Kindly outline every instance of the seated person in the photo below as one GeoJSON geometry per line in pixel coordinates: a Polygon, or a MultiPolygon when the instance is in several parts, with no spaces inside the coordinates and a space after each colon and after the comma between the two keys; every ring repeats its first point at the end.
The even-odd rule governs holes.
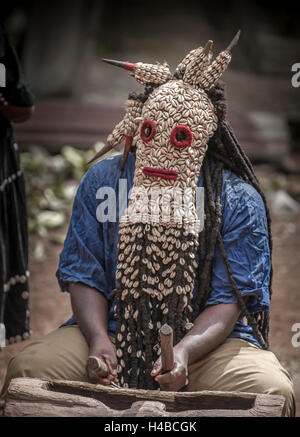
{"type": "Polygon", "coordinates": [[[107,139],[111,148],[126,137],[124,157],[105,159],[91,167],[80,184],[74,203],[71,221],[59,264],[57,275],[61,290],[70,292],[73,315],[64,325],[40,340],[29,345],[10,362],[1,396],[2,407],[10,379],[23,376],[95,382],[106,385],[117,382],[121,387],[188,391],[211,390],[279,394],[286,398],[286,416],[295,416],[295,402],[291,378],[268,347],[269,316],[271,287],[271,242],[269,216],[264,197],[249,161],[242,150],[225,118],[225,102],[222,85],[215,83],[230,58],[230,50],[222,52],[209,67],[211,43],[192,52],[182,62],[172,78],[165,67],[140,63],[127,65],[141,82],[144,73],[147,78],[145,94],[140,95],[130,94],[124,119],[107,139]],[[174,368],[168,372],[162,372],[158,329],[167,322],[174,330],[174,368]],[[89,356],[96,356],[106,364],[108,372],[104,375],[87,366],[89,356]],[[204,194],[204,218],[198,216],[195,205],[197,187],[201,187],[204,194]],[[177,194],[183,189],[187,207],[181,207],[176,198],[163,188],[174,188],[177,194]],[[172,197],[169,206],[153,197],[155,189],[172,197]],[[132,139],[136,140],[135,147],[131,147],[132,139]],[[123,208],[129,196],[128,207],[123,208]]]}

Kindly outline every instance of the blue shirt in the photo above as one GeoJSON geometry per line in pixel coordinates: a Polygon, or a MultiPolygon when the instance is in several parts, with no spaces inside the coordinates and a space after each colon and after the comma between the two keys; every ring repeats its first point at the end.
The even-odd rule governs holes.
{"type": "MultiPolygon", "coordinates": [[[[135,156],[130,153],[124,170],[120,172],[121,155],[100,161],[91,167],[81,181],[74,202],[71,220],[57,270],[57,278],[62,291],[68,291],[68,282],[81,282],[101,292],[109,299],[110,293],[118,285],[115,277],[117,262],[117,252],[119,221],[119,211],[124,212],[124,200],[127,201],[129,191],[133,184],[135,156]],[[99,208],[103,209],[108,196],[115,196],[116,206],[116,221],[112,219],[105,222],[98,221],[99,208]],[[102,187],[106,191],[107,196],[97,190],[102,187]]],[[[253,187],[226,169],[223,174],[221,201],[222,214],[221,233],[234,278],[242,295],[249,296],[246,307],[250,313],[269,310],[270,303],[269,292],[270,259],[267,224],[265,209],[261,196],[253,187]]],[[[211,294],[207,301],[206,306],[222,303],[236,303],[225,264],[218,248],[216,248],[213,263],[211,283],[211,294]]],[[[240,338],[251,342],[260,347],[253,334],[252,328],[244,323],[241,315],[229,337],[240,338]]],[[[112,305],[109,307],[108,333],[115,336],[115,323],[112,305]]],[[[76,323],[73,315],[63,326],[76,323]]],[[[203,186],[203,178],[201,172],[197,186],[203,186]]]]}

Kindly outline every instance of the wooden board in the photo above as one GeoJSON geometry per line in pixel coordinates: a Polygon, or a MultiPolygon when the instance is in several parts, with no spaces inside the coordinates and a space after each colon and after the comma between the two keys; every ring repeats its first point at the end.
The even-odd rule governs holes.
{"type": "Polygon", "coordinates": [[[93,417],[177,417],[250,417],[261,416],[268,417],[283,416],[285,412],[285,400],[283,396],[232,392],[203,391],[199,392],[166,392],[150,390],[119,389],[75,381],[65,381],[45,380],[29,378],[19,378],[12,380],[8,389],[4,415],[12,417],[20,416],[43,417],[49,416],[72,417],[86,416],[93,417]]]}

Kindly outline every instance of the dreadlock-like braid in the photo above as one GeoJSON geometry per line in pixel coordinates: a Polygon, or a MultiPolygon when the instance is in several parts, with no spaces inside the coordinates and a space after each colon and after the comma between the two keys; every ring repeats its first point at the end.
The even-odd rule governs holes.
{"type": "MultiPolygon", "coordinates": [[[[202,284],[205,278],[210,277],[210,272],[212,260],[214,256],[214,251],[216,243],[217,233],[219,227],[221,216],[218,208],[217,210],[214,200],[211,182],[211,177],[208,160],[206,160],[203,166],[204,177],[206,186],[210,188],[207,189],[208,199],[208,204],[210,211],[210,215],[212,219],[214,213],[214,217],[211,221],[211,227],[209,243],[208,250],[205,259],[205,263],[202,270],[200,279],[202,284]]],[[[206,286],[203,291],[204,296],[207,295],[209,284],[206,282],[206,286]]],[[[220,177],[222,164],[221,162],[218,167],[218,173],[220,177]]]]}
{"type": "MultiPolygon", "coordinates": [[[[200,312],[205,304],[204,297],[207,289],[210,285],[210,274],[202,275],[202,272],[206,266],[207,260],[208,247],[210,242],[210,237],[212,229],[212,219],[211,212],[209,207],[209,203],[211,200],[211,192],[206,189],[206,184],[204,180],[204,213],[205,215],[204,228],[199,237],[199,246],[198,255],[199,259],[198,286],[197,294],[195,302],[194,301],[195,309],[194,316],[200,312]]],[[[203,169],[207,167],[207,160],[205,157],[203,164],[203,169]]],[[[211,266],[205,268],[210,272],[211,266]]]]}
{"type": "MultiPolygon", "coordinates": [[[[145,363],[153,360],[152,350],[150,342],[150,337],[145,335],[149,326],[148,318],[144,316],[143,311],[145,308],[147,298],[145,295],[141,295],[139,305],[136,301],[136,311],[139,311],[138,317],[136,319],[136,326],[135,331],[137,335],[136,339],[137,345],[137,350],[140,351],[145,350],[145,361],[139,358],[138,363],[139,373],[137,386],[145,386],[145,363]]],[[[142,279],[147,280],[148,274],[148,268],[146,264],[142,262],[141,266],[140,271],[142,279]]],[[[141,254],[141,260],[146,259],[147,255],[147,248],[148,242],[144,238],[141,254]]],[[[137,357],[142,358],[142,354],[141,357],[137,357]]]]}
{"type": "Polygon", "coordinates": [[[266,343],[258,329],[257,324],[257,319],[255,316],[251,316],[247,310],[246,305],[240,292],[237,286],[231,270],[230,265],[223,242],[222,237],[220,233],[218,233],[218,242],[219,248],[226,266],[230,281],[235,295],[242,312],[242,313],[246,318],[249,324],[252,328],[255,336],[260,345],[264,348],[266,347],[266,343]]]}
{"type": "Polygon", "coordinates": [[[246,156],[240,145],[239,145],[235,136],[231,128],[228,123],[223,123],[223,135],[225,140],[224,143],[228,145],[230,144],[234,145],[233,151],[237,158],[240,162],[240,167],[244,168],[244,172],[241,176],[256,189],[261,196],[264,203],[266,213],[268,230],[270,255],[271,260],[270,279],[269,287],[270,297],[272,296],[272,281],[273,277],[272,256],[272,250],[273,246],[271,228],[271,218],[269,210],[264,193],[261,189],[258,181],[254,173],[253,168],[249,160],[246,156]]]}
{"type": "Polygon", "coordinates": [[[255,336],[260,345],[265,348],[267,345],[268,319],[268,314],[259,313],[254,316],[250,315],[240,292],[239,291],[231,271],[230,265],[219,229],[221,218],[221,212],[220,201],[221,195],[222,173],[220,171],[214,185],[212,182],[212,178],[210,174],[209,168],[214,166],[221,169],[223,163],[217,164],[208,154],[203,164],[204,184],[208,200],[208,206],[210,222],[210,226],[205,226],[204,232],[209,231],[209,245],[207,245],[205,260],[199,271],[200,279],[199,290],[197,294],[197,309],[201,310],[209,296],[210,288],[210,281],[211,275],[207,272],[211,273],[212,262],[215,251],[215,242],[217,241],[222,256],[227,269],[232,288],[241,309],[242,315],[245,316],[249,324],[252,328],[255,336]],[[210,166],[208,161],[212,161],[210,166]]]}
{"type": "MultiPolygon", "coordinates": [[[[272,250],[272,244],[270,224],[271,223],[269,211],[266,202],[264,194],[255,175],[250,161],[238,143],[228,123],[224,121],[226,109],[224,94],[224,89],[221,83],[218,83],[216,87],[210,91],[210,97],[215,106],[219,121],[218,129],[213,137],[209,142],[207,153],[203,163],[203,167],[205,198],[205,225],[202,234],[199,238],[199,285],[197,293],[196,309],[195,315],[203,308],[209,295],[211,275],[207,273],[211,271],[215,245],[210,243],[216,240],[228,271],[229,277],[232,282],[233,291],[239,303],[242,313],[246,318],[254,333],[257,340],[264,348],[268,348],[269,316],[269,312],[259,312],[254,315],[249,314],[231,272],[229,263],[219,230],[215,240],[216,224],[219,218],[215,216],[217,209],[221,215],[220,207],[215,205],[220,205],[220,189],[222,182],[222,173],[217,171],[218,165],[223,164],[223,166],[236,174],[256,189],[261,196],[265,206],[269,236],[269,241],[270,253],[272,250]]],[[[270,296],[271,294],[272,271],[271,267],[270,278],[270,296]]]]}
{"type": "Polygon", "coordinates": [[[152,348],[152,332],[150,328],[150,311],[147,309],[149,301],[149,296],[145,295],[142,302],[140,306],[141,310],[141,318],[145,321],[142,332],[143,338],[144,343],[145,341],[145,359],[144,382],[144,386],[149,386],[152,382],[152,378],[150,375],[152,368],[152,357],[153,353],[152,348]]]}
{"type": "MultiPolygon", "coordinates": [[[[248,170],[247,175],[249,179],[249,183],[258,191],[261,196],[265,206],[267,220],[269,240],[270,255],[272,256],[272,250],[273,246],[271,228],[271,218],[268,206],[266,200],[265,196],[256,177],[251,163],[249,159],[239,144],[229,124],[223,122],[224,134],[230,137],[231,142],[235,145],[236,150],[238,151],[241,162],[246,162],[248,170]]],[[[270,297],[272,294],[272,285],[271,287],[273,274],[272,262],[271,261],[270,280],[270,297]]]]}
{"type": "Polygon", "coordinates": [[[231,127],[228,122],[224,121],[223,123],[223,127],[226,133],[230,136],[231,140],[235,145],[236,149],[239,153],[238,155],[240,160],[245,163],[248,170],[249,178],[250,179],[254,181],[258,188],[259,190],[259,183],[256,176],[252,165],[251,162],[247,156],[244,151],[240,146],[237,140],[231,127]]]}
{"type": "MultiPolygon", "coordinates": [[[[216,171],[215,173],[216,179],[214,184],[216,193],[215,198],[215,202],[211,201],[211,215],[214,219],[213,227],[211,233],[211,240],[213,240],[214,244],[209,251],[207,257],[211,258],[210,259],[210,269],[209,273],[210,273],[209,277],[211,277],[212,267],[212,261],[214,256],[216,243],[218,234],[221,221],[221,204],[220,197],[221,199],[222,179],[222,171],[223,163],[216,163],[216,171]]],[[[210,289],[209,284],[206,288],[204,298],[205,302],[209,295],[210,289]]]]}

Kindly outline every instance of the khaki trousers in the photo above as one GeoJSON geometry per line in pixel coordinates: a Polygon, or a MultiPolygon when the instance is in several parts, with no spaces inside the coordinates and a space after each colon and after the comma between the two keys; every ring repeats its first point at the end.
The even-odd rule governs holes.
{"type": "MultiPolygon", "coordinates": [[[[224,391],[233,391],[283,395],[286,399],[286,416],[295,416],[295,401],[292,382],[288,373],[281,365],[272,352],[262,350],[244,340],[230,338],[198,362],[189,367],[189,385],[185,388],[189,391],[211,390],[224,391]]],[[[19,377],[47,378],[83,381],[88,381],[85,370],[89,350],[85,339],[77,325],[73,325],[57,329],[43,338],[28,345],[18,354],[9,363],[5,382],[0,395],[0,412],[4,407],[6,392],[11,379],[19,377]]]]}

